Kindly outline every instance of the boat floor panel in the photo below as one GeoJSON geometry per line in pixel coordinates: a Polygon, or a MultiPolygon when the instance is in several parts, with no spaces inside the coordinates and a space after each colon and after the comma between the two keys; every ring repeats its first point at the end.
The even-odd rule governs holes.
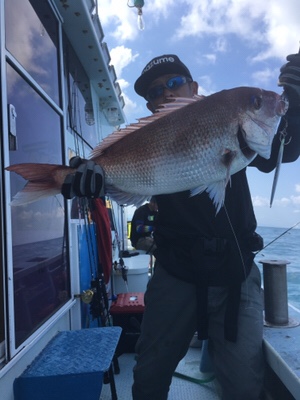
{"type": "MultiPolygon", "coordinates": [[[[184,378],[186,377],[198,380],[208,380],[211,378],[211,374],[204,374],[200,372],[200,366],[201,350],[196,348],[190,348],[187,354],[179,364],[176,372],[183,375],[183,377],[173,377],[173,378],[168,398],[168,400],[175,400],[196,399],[200,398],[206,400],[219,400],[218,389],[216,381],[214,380],[204,384],[196,383],[184,378]]],[[[129,400],[132,398],[131,393],[131,388],[133,380],[132,371],[135,364],[135,354],[129,353],[119,357],[120,374],[115,375],[116,391],[117,389],[118,400],[129,400]]],[[[102,388],[100,400],[111,400],[110,385],[105,383],[102,388]]]]}
{"type": "Polygon", "coordinates": [[[289,305],[289,320],[293,322],[290,327],[265,327],[264,332],[264,345],[265,355],[267,362],[283,383],[295,397],[296,399],[300,399],[300,361],[299,357],[300,349],[300,313],[298,309],[289,305]]]}

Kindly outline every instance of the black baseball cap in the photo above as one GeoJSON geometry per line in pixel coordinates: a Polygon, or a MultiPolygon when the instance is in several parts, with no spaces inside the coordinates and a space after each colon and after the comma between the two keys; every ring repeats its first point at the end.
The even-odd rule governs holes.
{"type": "Polygon", "coordinates": [[[170,74],[177,74],[182,75],[186,77],[192,78],[191,74],[189,70],[181,61],[178,56],[171,54],[156,57],[149,62],[145,67],[142,72],[140,77],[136,81],[134,87],[136,93],[145,98],[146,98],[147,93],[149,86],[154,80],[163,75],[170,74]]]}

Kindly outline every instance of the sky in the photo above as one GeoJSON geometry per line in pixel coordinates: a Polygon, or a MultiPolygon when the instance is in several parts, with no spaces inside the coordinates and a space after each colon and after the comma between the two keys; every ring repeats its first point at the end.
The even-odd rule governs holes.
{"type": "MultiPolygon", "coordinates": [[[[134,83],[144,67],[153,57],[165,54],[177,54],[190,70],[194,80],[199,84],[199,94],[208,95],[226,89],[242,86],[251,86],[282,93],[282,88],[276,86],[280,68],[285,62],[286,55],[298,52],[300,39],[300,0],[274,0],[270,1],[248,0],[144,0],[143,12],[144,30],[139,30],[137,22],[137,7],[132,7],[135,0],[99,0],[98,5],[98,13],[104,33],[104,39],[110,52],[111,62],[115,69],[125,102],[124,113],[128,124],[150,114],[143,99],[134,92],[134,83]]],[[[247,168],[248,179],[258,226],[290,227],[300,222],[300,158],[296,162],[282,165],[273,204],[270,209],[270,198],[274,172],[265,174],[253,168],[247,168]]]]}

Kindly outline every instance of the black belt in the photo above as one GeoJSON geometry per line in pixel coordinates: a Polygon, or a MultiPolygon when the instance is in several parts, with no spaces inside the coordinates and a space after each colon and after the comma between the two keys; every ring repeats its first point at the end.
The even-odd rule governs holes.
{"type": "Polygon", "coordinates": [[[222,238],[213,238],[209,239],[201,237],[199,238],[198,238],[196,242],[199,246],[199,250],[200,250],[202,254],[207,255],[218,254],[223,253],[226,249],[228,242],[226,239],[222,238]]]}

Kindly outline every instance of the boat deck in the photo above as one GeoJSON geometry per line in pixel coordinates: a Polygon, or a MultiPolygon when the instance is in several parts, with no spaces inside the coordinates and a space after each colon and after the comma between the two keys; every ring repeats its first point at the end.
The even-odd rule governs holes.
{"type": "MultiPolygon", "coordinates": [[[[300,361],[299,357],[300,351],[300,311],[294,307],[289,306],[289,316],[291,323],[291,327],[264,327],[264,348],[266,360],[269,366],[279,379],[290,394],[284,394],[283,398],[300,400],[300,361]]],[[[188,352],[177,368],[176,373],[181,375],[181,377],[175,376],[173,378],[170,390],[168,400],[173,400],[194,399],[199,398],[207,400],[219,400],[221,397],[217,382],[209,373],[205,374],[200,372],[201,349],[190,347],[188,352]],[[199,383],[204,380],[210,381],[206,383],[199,383]]],[[[119,400],[129,400],[132,398],[131,393],[131,388],[133,380],[132,372],[135,362],[135,354],[128,353],[119,357],[120,374],[115,375],[116,388],[119,400]]],[[[103,387],[100,400],[111,400],[110,386],[106,384],[103,387]]],[[[275,394],[270,394],[271,398],[278,399],[275,394]]],[[[270,383],[274,386],[274,380],[270,383]]]]}
{"type": "MultiPolygon", "coordinates": [[[[178,366],[176,372],[183,375],[180,378],[175,376],[173,378],[169,394],[168,400],[196,399],[196,398],[208,400],[219,400],[218,389],[217,383],[214,379],[207,383],[202,384],[193,382],[185,377],[190,378],[195,381],[199,380],[209,380],[212,378],[211,374],[204,374],[200,372],[201,349],[197,348],[190,348],[187,354],[178,366]]],[[[118,398],[120,400],[129,400],[132,398],[131,393],[131,388],[133,380],[132,374],[132,370],[135,363],[135,355],[127,353],[119,357],[120,374],[115,375],[115,379],[118,398]]],[[[100,400],[111,400],[110,386],[106,383],[103,387],[100,400]]]]}
{"type": "Polygon", "coordinates": [[[294,399],[299,400],[300,398],[300,360],[299,356],[300,352],[300,311],[296,308],[290,305],[289,306],[289,327],[265,327],[264,332],[264,347],[266,360],[268,364],[278,377],[283,384],[290,392],[294,399]]]}

